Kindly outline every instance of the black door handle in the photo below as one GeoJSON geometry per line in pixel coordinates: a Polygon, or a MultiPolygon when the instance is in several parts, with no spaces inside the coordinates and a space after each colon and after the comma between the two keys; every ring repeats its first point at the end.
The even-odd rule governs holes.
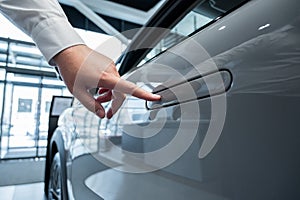
{"type": "Polygon", "coordinates": [[[151,102],[147,101],[146,103],[146,107],[148,110],[159,109],[165,107],[173,106],[178,104],[185,103],[190,101],[208,98],[217,95],[224,93],[229,90],[232,84],[232,75],[229,70],[221,69],[221,70],[204,75],[199,75],[195,77],[190,78],[186,80],[176,81],[171,81],[158,86],[154,88],[153,93],[158,94],[162,97],[160,101],[151,102]]]}

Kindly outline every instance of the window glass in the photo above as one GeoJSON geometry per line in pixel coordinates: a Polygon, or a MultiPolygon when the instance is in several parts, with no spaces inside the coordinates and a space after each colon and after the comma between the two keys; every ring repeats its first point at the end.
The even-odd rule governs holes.
{"type": "Polygon", "coordinates": [[[212,20],[212,18],[208,17],[193,11],[192,11],[186,15],[172,30],[171,32],[174,33],[178,34],[182,36],[187,36],[192,33],[196,30],[203,26],[212,20]]]}
{"type": "Polygon", "coordinates": [[[0,81],[3,81],[5,78],[5,69],[0,69],[0,81]]]}
{"type": "Polygon", "coordinates": [[[41,101],[39,102],[40,104],[40,111],[38,133],[39,139],[38,143],[39,149],[41,151],[38,152],[39,156],[45,156],[46,152],[47,140],[48,134],[48,130],[49,114],[52,98],[54,96],[61,96],[62,94],[62,90],[58,88],[42,88],[41,101]]]}
{"type": "Polygon", "coordinates": [[[60,78],[45,77],[44,77],[42,81],[42,84],[49,85],[61,86],[65,86],[64,82],[60,80],[58,79],[60,78]]]}
{"type": "Polygon", "coordinates": [[[63,96],[72,96],[72,95],[67,88],[63,88],[63,96]]]}
{"type": "Polygon", "coordinates": [[[0,129],[0,138],[1,136],[0,141],[0,160],[2,157],[2,152],[1,150],[3,146],[5,149],[5,145],[2,145],[3,143],[5,144],[5,141],[2,142],[2,136],[6,133],[8,132],[6,131],[4,125],[3,127],[2,119],[3,105],[4,89],[4,83],[2,82],[0,82],[0,94],[2,98],[0,98],[0,126],[1,124],[0,129]]]}
{"type": "Polygon", "coordinates": [[[11,83],[7,83],[6,88],[6,92],[4,96],[5,106],[3,107],[4,111],[3,119],[2,124],[2,129],[4,134],[1,136],[2,142],[1,156],[5,158],[10,158],[15,157],[18,152],[25,152],[24,149],[27,149],[26,153],[22,154],[18,154],[18,156],[25,157],[30,157],[35,155],[35,144],[37,137],[36,126],[38,99],[38,88],[34,87],[28,86],[15,85],[11,83]]]}
{"type": "Polygon", "coordinates": [[[5,53],[6,48],[7,49],[8,44],[5,40],[4,42],[4,38],[3,40],[0,40],[0,45],[1,53],[5,53]]]}
{"type": "Polygon", "coordinates": [[[4,66],[2,67],[6,66],[6,56],[7,46],[8,46],[7,42],[3,41],[0,40],[0,66],[4,66]]]}
{"type": "Polygon", "coordinates": [[[20,82],[36,83],[40,83],[40,80],[41,78],[37,76],[32,76],[20,74],[8,73],[7,76],[7,81],[20,82]]]}
{"type": "Polygon", "coordinates": [[[24,69],[38,70],[45,71],[54,71],[54,68],[50,66],[36,46],[32,43],[20,41],[12,40],[5,38],[1,38],[0,36],[0,66],[6,67],[5,66],[24,69]]]}
{"type": "MultiPolygon", "coordinates": [[[[0,99],[0,123],[2,120],[2,114],[1,116],[3,103],[3,98],[1,98],[0,99]]],[[[3,97],[4,88],[4,84],[0,82],[0,95],[3,97]]]]}
{"type": "Polygon", "coordinates": [[[208,24],[210,22],[224,14],[246,0],[236,0],[231,2],[223,3],[219,3],[222,1],[215,1],[205,0],[207,1],[202,1],[191,11],[171,29],[170,33],[165,36],[146,56],[142,62],[138,66],[143,64],[160,53],[161,52],[178,43],[194,32],[208,24]]]}
{"type": "Polygon", "coordinates": [[[37,47],[33,44],[28,43],[24,43],[20,41],[21,42],[11,42],[9,48],[10,55],[9,58],[9,66],[11,67],[15,67],[27,69],[39,70],[54,71],[53,67],[49,66],[49,65],[40,52],[37,47]]]}

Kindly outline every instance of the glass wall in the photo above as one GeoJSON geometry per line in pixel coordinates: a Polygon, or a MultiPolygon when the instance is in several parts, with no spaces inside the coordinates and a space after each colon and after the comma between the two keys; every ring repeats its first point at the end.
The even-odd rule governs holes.
{"type": "Polygon", "coordinates": [[[8,39],[4,38],[0,38],[0,93],[2,97],[0,100],[1,123],[0,146],[0,159],[9,159],[30,158],[43,157],[46,153],[47,138],[49,111],[53,94],[54,96],[71,96],[63,82],[57,78],[54,68],[48,65],[36,47],[31,43],[8,39]]]}
{"type": "MultiPolygon", "coordinates": [[[[0,114],[1,129],[0,136],[0,160],[5,159],[29,157],[43,157],[45,153],[47,141],[48,120],[49,110],[51,103],[52,95],[63,96],[72,96],[65,86],[63,82],[59,80],[53,67],[48,65],[41,53],[34,44],[31,38],[27,36],[12,24],[4,17],[0,13],[0,21],[1,25],[0,34],[0,93],[2,98],[0,98],[0,114]]],[[[76,29],[79,34],[90,47],[96,48],[112,36],[76,29]]]]}
{"type": "MultiPolygon", "coordinates": [[[[4,69],[0,69],[0,95],[3,97],[4,95],[4,83],[5,75],[5,71],[4,69]]],[[[2,151],[1,152],[2,143],[2,139],[1,139],[3,134],[1,133],[3,132],[2,129],[2,119],[3,103],[3,98],[1,98],[0,99],[0,125],[1,123],[0,132],[0,154],[2,151]]],[[[0,156],[1,157],[2,157],[1,153],[0,156]]]]}

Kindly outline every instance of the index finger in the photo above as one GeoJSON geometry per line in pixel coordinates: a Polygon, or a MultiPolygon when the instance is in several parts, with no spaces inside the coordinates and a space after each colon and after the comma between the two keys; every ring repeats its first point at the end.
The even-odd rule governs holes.
{"type": "Polygon", "coordinates": [[[150,92],[148,92],[143,89],[138,87],[138,86],[131,82],[121,79],[119,79],[119,80],[115,86],[113,90],[117,91],[122,93],[129,94],[138,98],[150,101],[159,101],[161,98],[161,96],[156,94],[154,94],[150,92]]]}

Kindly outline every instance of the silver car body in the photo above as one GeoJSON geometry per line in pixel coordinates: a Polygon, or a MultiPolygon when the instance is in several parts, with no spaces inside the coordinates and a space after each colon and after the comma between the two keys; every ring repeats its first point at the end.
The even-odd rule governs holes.
{"type": "Polygon", "coordinates": [[[177,200],[210,199],[214,200],[225,199],[300,199],[300,125],[299,121],[300,107],[300,4],[298,0],[254,0],[248,2],[224,17],[216,20],[208,26],[142,65],[133,69],[123,76],[146,90],[153,91],[162,95],[162,101],[152,103],[129,97],[112,120],[101,120],[77,103],[60,117],[59,125],[52,140],[52,152],[63,150],[63,162],[66,167],[68,197],[72,199],[140,200],[167,199],[177,200]]]}

